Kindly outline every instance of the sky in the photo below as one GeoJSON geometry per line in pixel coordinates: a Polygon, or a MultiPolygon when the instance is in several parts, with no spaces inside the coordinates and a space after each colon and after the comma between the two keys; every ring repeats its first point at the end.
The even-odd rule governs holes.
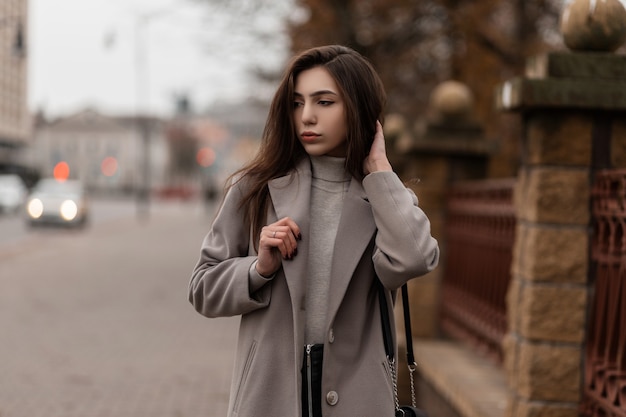
{"type": "MultiPolygon", "coordinates": [[[[176,97],[186,95],[197,109],[217,103],[243,99],[255,90],[255,82],[248,69],[253,66],[279,68],[286,58],[287,43],[281,27],[281,12],[267,16],[255,16],[254,21],[234,26],[231,18],[209,10],[206,5],[200,6],[188,0],[29,0],[29,104],[31,109],[53,117],[65,115],[90,107],[106,113],[144,113],[166,115],[174,110],[176,97]],[[252,26],[273,35],[272,42],[255,41],[248,31],[252,26]]],[[[282,14],[288,13],[289,6],[284,6],[282,14]]]]}

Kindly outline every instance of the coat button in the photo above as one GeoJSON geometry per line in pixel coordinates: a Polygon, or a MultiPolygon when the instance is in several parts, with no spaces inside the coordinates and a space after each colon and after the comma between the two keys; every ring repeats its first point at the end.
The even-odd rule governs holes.
{"type": "Polygon", "coordinates": [[[334,343],[335,338],[334,335],[334,330],[331,328],[329,332],[329,343],[334,343]]]}
{"type": "Polygon", "coordinates": [[[334,391],[329,391],[326,396],[326,400],[328,404],[332,406],[336,405],[339,399],[338,393],[334,391]]]}

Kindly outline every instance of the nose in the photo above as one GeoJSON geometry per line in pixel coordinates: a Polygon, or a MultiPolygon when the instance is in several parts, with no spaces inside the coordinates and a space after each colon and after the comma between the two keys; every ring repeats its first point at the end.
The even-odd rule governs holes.
{"type": "Polygon", "coordinates": [[[316,117],[313,106],[310,105],[305,103],[302,107],[302,113],[301,118],[302,122],[304,125],[308,125],[315,124],[316,122],[316,117]]]}

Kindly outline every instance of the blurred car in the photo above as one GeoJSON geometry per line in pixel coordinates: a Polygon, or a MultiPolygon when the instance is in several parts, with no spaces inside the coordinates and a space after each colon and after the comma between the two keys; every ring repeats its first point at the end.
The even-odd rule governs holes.
{"type": "Polygon", "coordinates": [[[16,213],[24,204],[28,191],[21,178],[15,174],[2,174],[0,177],[0,212],[5,213],[16,213]]]}
{"type": "Polygon", "coordinates": [[[26,209],[27,215],[27,219],[31,225],[44,224],[55,224],[77,226],[84,226],[88,220],[89,210],[89,205],[85,190],[81,182],[77,180],[69,180],[61,181],[51,178],[47,178],[39,181],[32,191],[27,200],[26,209]]]}

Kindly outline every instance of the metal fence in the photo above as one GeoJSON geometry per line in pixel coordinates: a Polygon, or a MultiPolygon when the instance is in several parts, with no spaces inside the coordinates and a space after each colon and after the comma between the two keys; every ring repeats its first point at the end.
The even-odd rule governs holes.
{"type": "Polygon", "coordinates": [[[510,271],[516,223],[513,201],[513,189],[516,179],[497,179],[466,182],[455,184],[448,198],[446,228],[447,236],[446,265],[442,285],[442,304],[441,325],[445,332],[470,343],[484,354],[493,358],[498,363],[502,361],[501,341],[507,330],[505,297],[510,280],[510,271]]]}
{"type": "Polygon", "coordinates": [[[592,207],[594,222],[594,234],[592,242],[592,270],[594,274],[595,288],[590,315],[590,326],[587,334],[585,366],[584,399],[582,403],[582,414],[586,416],[601,417],[626,417],[626,170],[600,171],[596,176],[592,197],[592,207]]]}

